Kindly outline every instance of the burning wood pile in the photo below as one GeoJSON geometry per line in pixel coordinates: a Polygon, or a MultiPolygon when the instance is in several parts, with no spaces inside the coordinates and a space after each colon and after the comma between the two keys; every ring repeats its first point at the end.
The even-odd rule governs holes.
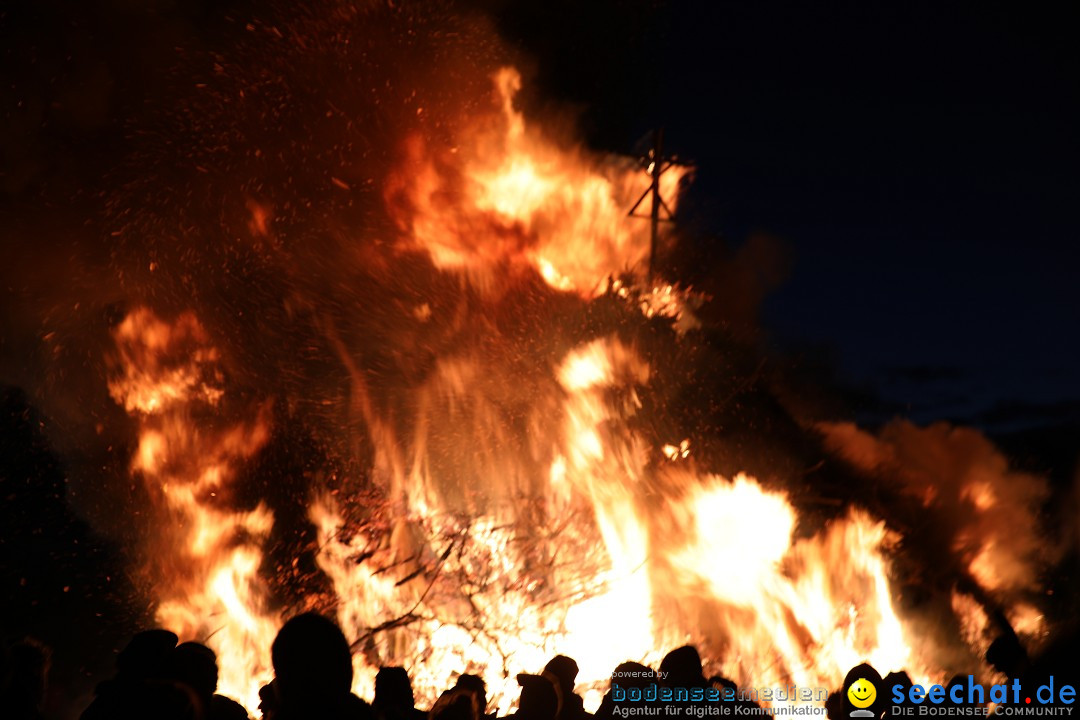
{"type": "MultiPolygon", "coordinates": [[[[1013,626],[1033,638],[1044,630],[1034,593],[1039,542],[1027,515],[1001,525],[1005,513],[1038,507],[1046,492],[1037,478],[1011,473],[989,445],[971,433],[896,425],[877,438],[844,423],[802,427],[778,408],[762,414],[761,432],[807,437],[803,470],[779,473],[776,462],[758,462],[749,476],[728,451],[729,423],[747,422],[739,407],[768,397],[761,365],[737,366],[749,354],[693,315],[707,299],[669,285],[651,288],[620,268],[641,268],[647,236],[623,211],[640,178],[635,167],[559,150],[527,125],[512,103],[518,75],[503,69],[496,76],[491,114],[465,127],[452,155],[442,158],[413,138],[385,194],[397,227],[382,280],[406,340],[399,347],[374,347],[350,312],[308,311],[324,348],[335,354],[344,394],[322,396],[342,422],[331,472],[319,468],[300,494],[237,502],[241,478],[282,426],[304,418],[273,392],[232,388],[229,348],[189,310],[167,319],[145,306],[132,308],[114,328],[109,394],[131,417],[139,437],[129,469],[147,487],[161,531],[148,538],[147,575],[158,622],[187,638],[204,638],[221,659],[221,688],[253,708],[270,671],[267,649],[283,618],[309,608],[336,615],[353,647],[357,688],[370,687],[380,666],[409,667],[420,696],[432,702],[454,672],[481,675],[502,712],[516,696],[514,676],[562,651],[578,659],[590,707],[596,707],[614,665],[628,658],[655,664],[662,649],[693,640],[722,673],[745,682],[834,687],[861,661],[934,679],[957,663],[978,668],[989,640],[1013,626]],[[266,556],[276,522],[275,502],[306,507],[306,542],[291,545],[292,566],[270,571],[266,556]],[[909,443],[937,443],[943,455],[967,450],[949,471],[904,465],[909,443]],[[391,268],[400,254],[431,261],[427,274],[457,283],[451,294],[391,268]],[[279,587],[304,555],[308,575],[295,579],[291,601],[282,604],[279,587]],[[400,353],[401,367],[378,366],[372,355],[400,353]],[[908,587],[929,593],[900,611],[908,587]],[[948,628],[929,637],[922,626],[948,628]]],[[[252,209],[251,234],[274,242],[272,212],[252,209]]]]}

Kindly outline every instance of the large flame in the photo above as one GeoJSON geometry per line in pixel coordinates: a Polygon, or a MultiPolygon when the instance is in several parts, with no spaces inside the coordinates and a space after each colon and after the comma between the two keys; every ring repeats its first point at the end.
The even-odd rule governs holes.
{"type": "Polygon", "coordinates": [[[225,395],[219,354],[196,317],[187,312],[169,324],[145,309],[136,309],[113,331],[118,353],[118,371],[109,385],[113,398],[137,418],[140,436],[130,469],[145,480],[152,497],[160,501],[150,554],[154,561],[149,572],[159,604],[157,613],[160,623],[187,639],[207,640],[219,653],[221,691],[236,697],[250,708],[257,707],[259,682],[270,680],[268,652],[278,621],[265,611],[266,587],[259,574],[262,555],[259,545],[272,528],[273,515],[261,504],[249,511],[229,510],[229,485],[240,463],[256,454],[268,437],[266,413],[257,409],[247,423],[221,426],[215,414],[225,395]]]}
{"type": "MultiPolygon", "coordinates": [[[[484,676],[493,705],[505,713],[516,696],[515,673],[538,670],[556,652],[576,657],[588,707],[595,707],[615,665],[630,658],[655,663],[662,651],[691,640],[701,645],[711,666],[741,683],[837,687],[849,668],[867,659],[883,672],[904,668],[920,679],[943,674],[921,653],[894,607],[887,557],[895,538],[882,521],[859,509],[807,524],[785,492],[742,474],[729,481],[696,467],[693,437],[659,447],[641,431],[642,395],[656,372],[632,340],[618,335],[560,340],[559,351],[523,362],[529,344],[492,333],[493,341],[447,351],[419,381],[374,391],[359,361],[331,331],[326,332],[352,379],[352,407],[372,446],[370,495],[360,501],[317,487],[305,501],[319,541],[315,560],[332,585],[334,610],[355,650],[356,691],[368,696],[379,665],[403,665],[411,672],[419,698],[429,703],[463,671],[484,676]]],[[[271,432],[270,396],[261,405],[221,412],[231,400],[218,343],[191,312],[166,321],[139,307],[116,328],[111,396],[137,420],[139,438],[130,469],[150,486],[164,531],[153,540],[153,589],[160,623],[216,649],[221,665],[221,689],[255,711],[259,687],[273,676],[266,660],[270,643],[283,618],[271,605],[261,554],[275,518],[264,505],[237,511],[229,492],[241,464],[261,451],[271,432]]],[[[528,126],[513,105],[519,75],[500,71],[492,110],[463,123],[456,147],[433,149],[416,136],[384,193],[404,249],[421,249],[442,272],[461,274],[481,296],[521,272],[538,274],[553,289],[588,299],[600,290],[630,300],[628,285],[610,276],[641,266],[648,248],[648,227],[625,213],[648,180],[634,163],[563,149],[528,126]]],[[[682,318],[685,306],[676,288],[636,288],[635,302],[648,317],[682,318]]],[[[968,492],[975,506],[995,506],[994,490],[974,482],[968,492]]],[[[972,572],[996,572],[992,556],[975,555],[972,572]]],[[[670,204],[679,176],[672,170],[662,177],[670,204]]],[[[976,606],[957,609],[980,630],[976,606]]]]}
{"type": "MultiPolygon", "coordinates": [[[[495,76],[494,113],[482,115],[465,124],[458,145],[448,150],[429,148],[422,137],[414,136],[406,142],[406,160],[387,186],[387,196],[403,234],[403,243],[425,249],[438,267],[465,271],[480,286],[495,284],[499,272],[521,266],[533,268],[553,287],[589,295],[596,292],[606,276],[641,266],[649,251],[649,227],[644,221],[627,218],[627,211],[648,182],[637,162],[629,158],[601,160],[562,149],[527,124],[512,102],[522,82],[517,71],[506,67],[495,76]]],[[[685,171],[676,165],[661,175],[661,192],[674,208],[677,188],[685,171]]]]}
{"type": "Polygon", "coordinates": [[[802,686],[834,687],[845,672],[864,660],[883,670],[906,669],[921,676],[925,666],[916,663],[895,610],[881,552],[890,540],[883,524],[856,510],[811,538],[794,540],[796,514],[784,495],[766,491],[743,474],[730,483],[718,478],[694,485],[688,502],[680,511],[693,533],[689,546],[672,554],[672,563],[685,576],[701,580],[707,593],[720,604],[725,626],[739,629],[731,634],[729,654],[738,659],[727,665],[734,676],[749,674],[763,682],[793,681],[802,686]]]}

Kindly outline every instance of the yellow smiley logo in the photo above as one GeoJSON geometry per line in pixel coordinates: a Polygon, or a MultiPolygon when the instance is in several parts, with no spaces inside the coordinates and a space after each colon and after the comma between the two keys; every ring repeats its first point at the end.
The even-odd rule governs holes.
{"type": "Polygon", "coordinates": [[[874,685],[864,678],[860,678],[851,684],[847,692],[847,696],[852,705],[858,708],[866,708],[872,704],[876,698],[876,689],[874,685]]]}

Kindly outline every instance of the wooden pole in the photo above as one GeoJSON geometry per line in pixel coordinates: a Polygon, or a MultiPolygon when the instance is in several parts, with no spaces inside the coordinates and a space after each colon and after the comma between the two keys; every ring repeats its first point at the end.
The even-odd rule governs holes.
{"type": "Polygon", "coordinates": [[[650,170],[651,180],[651,207],[650,220],[651,224],[649,261],[648,268],[648,281],[650,285],[653,281],[657,254],[660,214],[662,203],[660,191],[660,178],[663,171],[663,127],[654,130],[654,144],[652,154],[650,170]]]}

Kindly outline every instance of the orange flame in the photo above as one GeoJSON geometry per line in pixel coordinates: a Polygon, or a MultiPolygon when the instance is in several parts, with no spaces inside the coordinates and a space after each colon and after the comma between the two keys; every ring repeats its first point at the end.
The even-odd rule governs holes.
{"type": "MultiPolygon", "coordinates": [[[[766,491],[744,474],[729,483],[718,478],[695,482],[685,504],[678,507],[675,517],[692,530],[690,544],[669,556],[682,584],[697,579],[720,606],[721,624],[739,630],[731,634],[726,669],[735,676],[751,675],[759,683],[836,687],[849,669],[866,660],[883,671],[907,669],[914,674],[925,672],[913,654],[893,605],[882,550],[893,540],[881,524],[858,510],[833,523],[817,536],[794,541],[797,516],[783,494],[766,491]]],[[[693,582],[684,586],[687,593],[694,587],[693,582]]]]}
{"type": "MultiPolygon", "coordinates": [[[[402,244],[426,250],[437,267],[465,272],[479,287],[490,287],[504,268],[532,267],[551,287],[588,296],[595,293],[604,277],[642,265],[649,249],[649,228],[643,221],[627,217],[627,210],[649,182],[634,160],[609,158],[603,164],[575,151],[564,151],[527,124],[512,102],[522,83],[518,72],[506,67],[495,75],[494,115],[485,116],[465,127],[453,152],[440,154],[430,150],[418,135],[407,141],[404,169],[390,179],[386,194],[403,235],[402,244]]],[[[674,209],[677,190],[685,171],[676,166],[661,175],[661,192],[674,209]]]]}
{"type": "MultiPolygon", "coordinates": [[[[394,402],[375,403],[363,371],[339,338],[330,338],[352,378],[353,404],[374,446],[373,491],[378,497],[360,523],[344,521],[349,500],[316,488],[307,515],[318,532],[317,564],[331,581],[339,620],[353,645],[357,693],[367,696],[379,665],[404,665],[410,672],[420,701],[432,702],[460,671],[483,675],[495,709],[508,712],[516,696],[515,673],[538,670],[556,652],[576,657],[588,707],[596,707],[614,665],[631,658],[655,664],[658,651],[689,641],[700,643],[712,667],[743,683],[837,687],[848,668],[867,660],[883,671],[905,668],[917,679],[941,675],[920,653],[893,604],[886,557],[895,538],[879,520],[856,508],[808,534],[791,499],[743,474],[731,481],[697,470],[692,437],[655,447],[634,424],[654,370],[630,342],[613,336],[589,340],[534,363],[536,377],[518,377],[476,347],[438,358],[416,387],[387,389],[394,402]]],[[[114,332],[118,357],[109,392],[138,421],[139,441],[130,469],[147,482],[167,523],[154,576],[159,621],[188,638],[205,639],[219,654],[222,690],[254,709],[260,685],[270,679],[267,652],[281,618],[268,609],[261,548],[274,522],[266,507],[236,511],[224,503],[240,464],[260,451],[270,433],[267,406],[236,419],[222,408],[227,399],[221,355],[196,317],[189,312],[168,323],[138,308],[114,332]]],[[[465,125],[453,150],[434,152],[418,136],[408,140],[402,170],[388,180],[386,198],[400,231],[400,247],[427,252],[436,268],[464,275],[481,290],[497,289],[506,272],[534,274],[554,288],[588,297],[601,290],[630,300],[648,317],[666,316],[684,333],[695,327],[685,293],[667,284],[640,292],[609,276],[640,266],[648,247],[648,227],[625,216],[646,180],[634,163],[561,149],[529,126],[512,102],[521,82],[515,71],[498,72],[493,112],[465,125]]],[[[1001,511],[1003,490],[977,471],[962,498],[983,517],[1001,511]]],[[[984,544],[969,562],[974,575],[1001,573],[1003,557],[984,544]]],[[[1037,611],[1017,606],[1016,622],[1036,628],[1037,611]]],[[[663,191],[673,205],[678,170],[665,174],[663,191]]],[[[253,232],[267,233],[267,211],[255,209],[253,232]]],[[[852,433],[861,448],[883,453],[876,440],[852,433]]],[[[433,311],[425,304],[413,312],[425,320],[433,311]]],[[[978,612],[955,604],[973,622],[978,612]]]]}
{"type": "Polygon", "coordinates": [[[258,688],[271,678],[267,653],[278,623],[265,609],[265,586],[258,573],[262,556],[260,545],[272,528],[273,515],[261,504],[251,511],[234,511],[222,506],[238,464],[254,455],[266,441],[270,430],[265,410],[248,421],[218,430],[216,412],[225,396],[219,354],[196,317],[187,312],[169,324],[142,307],[131,312],[113,331],[118,353],[117,371],[109,384],[111,396],[136,417],[139,427],[139,442],[130,466],[133,473],[141,476],[160,503],[162,534],[154,540],[156,564],[151,573],[158,599],[157,621],[186,640],[204,641],[218,653],[220,668],[219,689],[253,708],[258,705],[258,688]]]}

